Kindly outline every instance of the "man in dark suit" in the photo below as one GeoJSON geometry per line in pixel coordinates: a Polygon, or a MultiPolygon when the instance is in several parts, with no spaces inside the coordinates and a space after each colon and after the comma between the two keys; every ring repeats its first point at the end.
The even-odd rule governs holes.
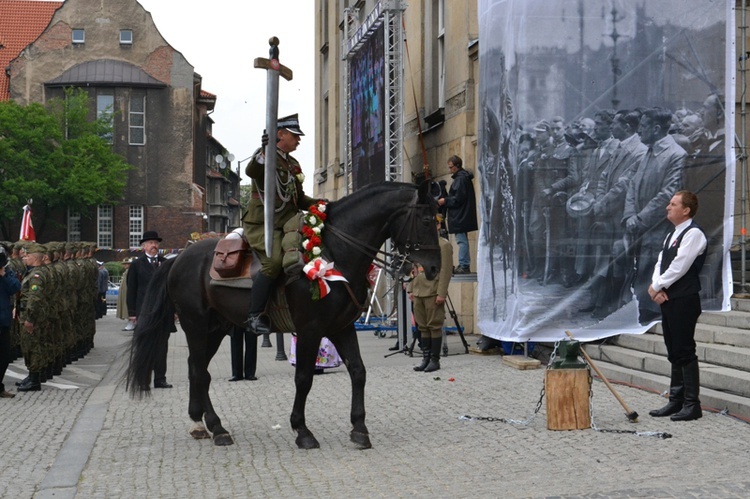
{"type": "Polygon", "coordinates": [[[669,222],[665,216],[664,209],[672,197],[681,188],[681,178],[687,154],[683,148],[679,146],[668,132],[672,118],[671,112],[661,108],[652,108],[644,111],[639,124],[640,139],[648,148],[635,173],[629,182],[626,195],[622,223],[628,241],[635,258],[635,278],[633,284],[634,293],[638,301],[639,321],[643,326],[657,319],[661,316],[659,306],[652,301],[648,293],[650,274],[656,263],[658,255],[662,248],[663,236],[669,229],[669,222]]]}
{"type": "Polygon", "coordinates": [[[648,290],[650,298],[661,307],[663,336],[671,368],[669,403],[663,407],[649,412],[652,417],[670,416],[672,421],[690,421],[702,417],[699,396],[699,366],[694,336],[697,320],[701,313],[701,303],[699,295],[701,288],[699,274],[706,257],[707,240],[704,233],[693,221],[698,208],[698,199],[694,193],[687,191],[678,191],[671,199],[667,207],[667,218],[674,227],[664,240],[653,272],[648,290]]]}
{"type": "MultiPolygon", "coordinates": [[[[159,253],[159,244],[162,240],[156,231],[146,231],[140,241],[144,254],[132,262],[127,277],[127,304],[129,320],[133,323],[137,324],[138,315],[143,305],[147,287],[155,271],[165,259],[159,253]]],[[[154,366],[154,388],[173,388],[166,380],[168,337],[165,344],[161,345],[158,357],[154,366]]],[[[146,385],[141,389],[148,390],[150,386],[146,385]]],[[[176,330],[173,325],[172,330],[176,330]]]]}

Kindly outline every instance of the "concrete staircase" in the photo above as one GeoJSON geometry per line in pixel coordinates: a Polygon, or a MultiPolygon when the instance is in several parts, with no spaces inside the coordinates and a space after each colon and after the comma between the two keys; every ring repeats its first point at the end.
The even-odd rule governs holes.
{"type": "MultiPolygon", "coordinates": [[[[697,354],[700,362],[701,402],[704,408],[727,410],[734,415],[750,419],[750,299],[732,298],[732,310],[728,312],[704,312],[699,319],[696,331],[697,354]]],[[[667,391],[669,386],[670,367],[659,323],[643,335],[618,335],[601,344],[587,344],[585,350],[608,379],[663,392],[667,391]]],[[[659,407],[657,402],[654,407],[642,408],[641,413],[659,407]]]]}

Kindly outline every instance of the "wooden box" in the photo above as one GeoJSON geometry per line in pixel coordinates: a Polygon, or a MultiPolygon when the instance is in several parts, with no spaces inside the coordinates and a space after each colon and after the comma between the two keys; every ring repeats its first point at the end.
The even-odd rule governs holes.
{"type": "Polygon", "coordinates": [[[586,369],[550,369],[545,372],[545,389],[547,420],[547,429],[552,430],[563,430],[586,429],[590,428],[590,408],[589,404],[590,380],[590,372],[586,369]]]}

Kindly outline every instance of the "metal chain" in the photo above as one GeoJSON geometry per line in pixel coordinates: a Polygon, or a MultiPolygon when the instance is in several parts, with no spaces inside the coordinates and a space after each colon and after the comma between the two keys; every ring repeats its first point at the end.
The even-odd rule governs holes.
{"type": "MultiPolygon", "coordinates": [[[[640,432],[633,430],[607,429],[599,428],[596,424],[594,416],[593,397],[593,378],[591,374],[591,367],[584,357],[583,360],[589,373],[589,404],[591,429],[598,432],[605,433],[611,433],[632,434],[638,436],[650,436],[667,439],[673,436],[666,432],[640,432]]],[[[464,415],[459,417],[459,420],[476,421],[499,422],[521,426],[526,426],[530,424],[541,409],[545,393],[545,385],[543,381],[540,396],[533,414],[524,420],[519,420],[507,418],[485,417],[464,415]]],[[[551,354],[547,365],[546,370],[550,370],[556,357],[560,341],[557,341],[551,354]]]]}
{"type": "MultiPolygon", "coordinates": [[[[541,409],[545,395],[545,383],[543,382],[538,401],[537,401],[535,409],[529,417],[523,420],[504,418],[474,416],[464,415],[459,417],[459,420],[488,421],[489,422],[500,422],[520,426],[528,426],[535,418],[538,413],[541,409]]],[[[557,341],[551,354],[546,369],[549,370],[556,356],[560,341],[557,341]]]]}

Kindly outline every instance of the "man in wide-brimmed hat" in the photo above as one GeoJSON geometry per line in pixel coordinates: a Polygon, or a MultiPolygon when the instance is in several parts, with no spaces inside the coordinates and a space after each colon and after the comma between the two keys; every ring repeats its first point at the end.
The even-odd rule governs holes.
{"type": "MultiPolygon", "coordinates": [[[[162,240],[156,231],[150,230],[144,232],[140,242],[144,254],[133,261],[128,272],[127,281],[127,292],[126,297],[129,321],[136,324],[139,313],[143,307],[147,287],[155,271],[164,262],[164,257],[159,254],[159,244],[162,240]]],[[[169,336],[166,336],[165,344],[160,346],[160,350],[154,366],[154,388],[172,388],[171,384],[167,383],[166,377],[167,363],[167,344],[169,336]]],[[[151,389],[148,385],[140,387],[145,390],[151,389]]]]}

